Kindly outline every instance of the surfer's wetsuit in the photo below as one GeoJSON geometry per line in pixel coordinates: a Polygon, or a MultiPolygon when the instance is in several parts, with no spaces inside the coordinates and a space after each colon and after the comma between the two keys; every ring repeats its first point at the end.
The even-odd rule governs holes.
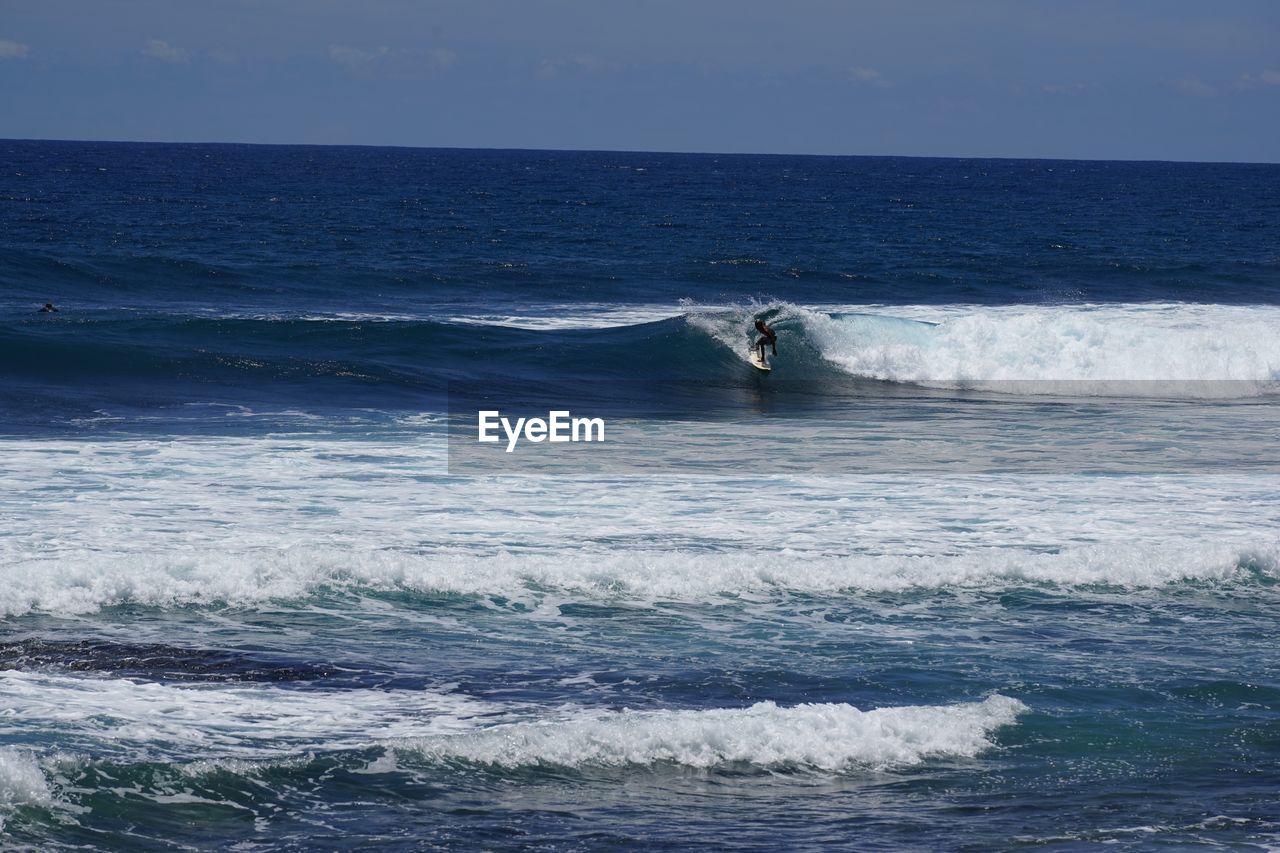
{"type": "Polygon", "coordinates": [[[756,341],[755,347],[759,350],[760,356],[763,360],[764,354],[764,347],[766,343],[770,345],[772,350],[772,355],[777,355],[776,343],[777,339],[777,334],[760,319],[755,320],[755,328],[764,335],[756,341]]]}

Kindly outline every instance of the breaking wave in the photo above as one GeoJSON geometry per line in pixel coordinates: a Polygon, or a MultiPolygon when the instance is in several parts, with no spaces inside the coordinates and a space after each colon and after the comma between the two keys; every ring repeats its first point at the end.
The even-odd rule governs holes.
{"type": "Polygon", "coordinates": [[[767,701],[741,709],[633,711],[577,711],[562,717],[499,725],[460,734],[423,739],[407,746],[429,761],[463,761],[509,768],[548,765],[566,767],[672,764],[700,769],[738,763],[771,769],[810,768],[828,771],[841,771],[853,768],[887,769],[915,765],[930,759],[971,758],[994,745],[990,737],[997,729],[1011,724],[1028,708],[1018,700],[996,694],[981,702],[943,706],[890,707],[863,711],[844,703],[804,704],[785,708],[767,701]]]}
{"type": "Polygon", "coordinates": [[[1254,547],[1192,543],[1164,546],[1111,544],[1069,548],[1047,553],[1007,548],[989,548],[948,555],[820,555],[788,550],[772,553],[667,551],[581,552],[554,555],[511,553],[480,555],[459,550],[422,554],[385,550],[297,547],[236,552],[216,551],[104,555],[85,551],[48,559],[25,560],[0,567],[0,613],[10,616],[33,612],[78,614],[126,604],[165,608],[193,605],[251,607],[274,601],[297,601],[338,591],[354,594],[391,592],[493,596],[522,601],[555,591],[641,603],[658,601],[707,602],[725,596],[912,591],[946,589],[995,590],[1021,586],[1151,588],[1187,581],[1248,583],[1280,577],[1280,546],[1269,540],[1254,547]]]}

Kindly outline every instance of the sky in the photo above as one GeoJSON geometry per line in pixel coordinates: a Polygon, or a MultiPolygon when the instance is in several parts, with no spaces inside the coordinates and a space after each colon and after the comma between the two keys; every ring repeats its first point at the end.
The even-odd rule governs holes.
{"type": "Polygon", "coordinates": [[[0,138],[23,138],[938,156],[1038,157],[1280,162],[1280,2],[1273,0],[498,0],[0,0],[0,138]]]}

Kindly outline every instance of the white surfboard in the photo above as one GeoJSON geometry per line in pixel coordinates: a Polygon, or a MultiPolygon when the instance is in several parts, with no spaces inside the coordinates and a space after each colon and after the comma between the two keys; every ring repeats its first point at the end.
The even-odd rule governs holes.
{"type": "Polygon", "coordinates": [[[751,347],[749,354],[749,360],[753,367],[763,372],[769,372],[771,368],[759,349],[755,347],[751,347]]]}

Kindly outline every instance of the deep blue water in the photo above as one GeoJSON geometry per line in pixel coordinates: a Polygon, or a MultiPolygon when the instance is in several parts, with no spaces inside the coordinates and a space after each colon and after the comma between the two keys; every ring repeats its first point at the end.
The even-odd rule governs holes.
{"type": "Polygon", "coordinates": [[[129,144],[0,141],[0,832],[8,846],[166,849],[499,848],[971,849],[1202,846],[1273,850],[1280,840],[1279,476],[1280,166],[1252,165],[129,144]],[[471,441],[479,407],[529,413],[561,406],[606,418],[610,437],[599,447],[525,446],[513,454],[471,441]],[[746,363],[752,319],[765,316],[780,336],[767,377],[746,363]]]}

